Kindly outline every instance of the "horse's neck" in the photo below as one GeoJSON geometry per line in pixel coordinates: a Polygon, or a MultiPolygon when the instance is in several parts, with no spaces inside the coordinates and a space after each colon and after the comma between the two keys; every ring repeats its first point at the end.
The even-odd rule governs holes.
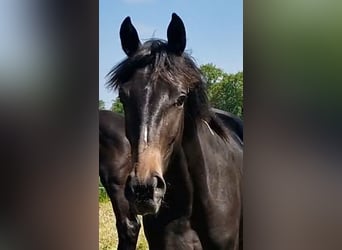
{"type": "Polygon", "coordinates": [[[173,211],[171,212],[177,211],[179,214],[176,216],[184,216],[186,217],[190,215],[192,210],[192,199],[193,189],[190,176],[188,170],[187,161],[182,148],[180,145],[176,146],[171,156],[171,158],[168,164],[168,168],[165,174],[165,179],[167,183],[167,194],[166,201],[166,205],[173,208],[173,211]],[[178,209],[174,209],[176,207],[178,209]]]}
{"type": "Polygon", "coordinates": [[[224,141],[211,129],[208,123],[200,120],[199,121],[187,120],[184,127],[184,131],[182,145],[186,158],[190,176],[196,192],[203,200],[207,200],[211,197],[215,197],[219,196],[219,189],[226,189],[218,185],[225,185],[220,179],[224,179],[227,174],[226,168],[224,168],[227,152],[222,151],[222,148],[228,148],[224,141]]]}
{"type": "Polygon", "coordinates": [[[194,121],[189,119],[185,121],[183,136],[182,143],[182,147],[186,160],[189,173],[192,183],[196,186],[200,186],[196,182],[205,177],[203,173],[205,174],[204,168],[205,168],[204,164],[204,160],[201,145],[200,140],[198,136],[198,124],[194,121]]]}
{"type": "Polygon", "coordinates": [[[210,249],[214,248],[214,242],[220,241],[223,236],[225,242],[229,242],[229,234],[227,229],[239,222],[240,206],[240,180],[238,168],[242,162],[240,158],[241,154],[235,147],[234,142],[227,142],[219,137],[210,127],[208,124],[200,120],[196,121],[186,120],[184,127],[182,146],[187,163],[189,174],[193,188],[193,201],[191,223],[198,231],[205,249],[210,249]],[[225,234],[219,235],[214,232],[225,232],[225,234]],[[236,158],[236,161],[232,158],[236,158]]]}
{"type": "Polygon", "coordinates": [[[187,162],[189,172],[195,193],[195,196],[204,202],[215,201],[222,199],[230,193],[236,193],[235,187],[239,187],[240,183],[242,167],[242,150],[238,143],[234,141],[232,137],[229,137],[229,142],[222,140],[209,126],[209,124],[200,120],[198,121],[189,120],[185,122],[182,145],[187,162]],[[226,185],[228,181],[230,184],[226,185]]]}

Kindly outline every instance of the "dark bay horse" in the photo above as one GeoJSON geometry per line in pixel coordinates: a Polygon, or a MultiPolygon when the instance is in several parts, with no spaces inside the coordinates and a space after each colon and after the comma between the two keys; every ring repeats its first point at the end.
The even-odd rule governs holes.
{"type": "Polygon", "coordinates": [[[121,250],[135,250],[140,227],[140,223],[135,212],[131,208],[124,194],[124,191],[127,178],[132,169],[131,165],[130,146],[128,141],[125,136],[125,128],[123,116],[109,111],[99,111],[99,173],[101,182],[110,198],[116,219],[116,226],[119,240],[118,249],[121,250]]]}
{"type": "Polygon", "coordinates": [[[128,16],[122,23],[120,33],[122,47],[128,57],[114,68],[110,73],[109,86],[119,89],[119,96],[125,109],[125,133],[131,147],[130,167],[132,170],[127,179],[125,194],[129,201],[132,211],[143,216],[145,234],[151,249],[238,249],[242,202],[241,194],[242,174],[242,144],[214,113],[209,107],[205,90],[205,84],[200,71],[193,61],[184,51],[186,43],[186,36],[184,24],[176,14],[172,14],[172,18],[167,31],[167,41],[153,39],[141,44],[136,30],[128,16]]]}
{"type": "MultiPolygon", "coordinates": [[[[124,194],[125,184],[128,176],[131,170],[130,159],[130,146],[128,141],[125,136],[124,116],[107,110],[103,110],[99,112],[99,142],[100,148],[99,153],[100,179],[107,193],[111,200],[116,220],[116,226],[119,240],[118,249],[135,249],[139,233],[140,227],[139,221],[130,207],[129,203],[124,194]]],[[[213,108],[212,109],[225,125],[229,129],[236,135],[241,142],[243,142],[242,132],[243,130],[243,123],[241,119],[228,112],[213,108]]]]}

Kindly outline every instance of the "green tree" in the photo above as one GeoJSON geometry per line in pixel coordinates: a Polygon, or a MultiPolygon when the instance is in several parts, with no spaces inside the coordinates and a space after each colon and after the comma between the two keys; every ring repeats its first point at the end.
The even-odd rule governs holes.
{"type": "Polygon", "coordinates": [[[204,76],[207,83],[207,87],[209,87],[214,84],[220,82],[222,79],[224,74],[225,74],[223,70],[216,67],[214,64],[210,63],[209,64],[205,64],[200,66],[200,70],[201,70],[204,76]]]}
{"type": "Polygon", "coordinates": [[[123,106],[118,96],[115,100],[112,100],[112,102],[111,111],[116,112],[122,114],[124,114],[124,111],[123,106]]]}
{"type": "Polygon", "coordinates": [[[103,100],[99,100],[99,110],[105,110],[106,109],[105,106],[105,102],[103,100]]]}
{"type": "Polygon", "coordinates": [[[221,109],[232,113],[240,117],[244,116],[243,115],[243,72],[239,72],[235,74],[228,74],[223,71],[212,64],[206,64],[201,66],[201,70],[204,76],[208,81],[208,97],[210,102],[213,107],[221,109]]]}
{"type": "Polygon", "coordinates": [[[236,74],[225,74],[222,80],[219,82],[210,86],[208,90],[208,96],[211,103],[214,107],[230,112],[242,118],[243,112],[243,74],[244,73],[240,72],[236,74]]]}

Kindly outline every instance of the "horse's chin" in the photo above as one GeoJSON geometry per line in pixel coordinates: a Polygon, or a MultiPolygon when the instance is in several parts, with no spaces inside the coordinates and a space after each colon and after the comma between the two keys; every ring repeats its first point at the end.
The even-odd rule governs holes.
{"type": "Polygon", "coordinates": [[[157,202],[151,199],[141,202],[135,202],[133,206],[135,211],[138,215],[143,215],[141,216],[148,215],[152,215],[157,214],[160,208],[161,202],[162,201],[157,201],[157,202]]]}

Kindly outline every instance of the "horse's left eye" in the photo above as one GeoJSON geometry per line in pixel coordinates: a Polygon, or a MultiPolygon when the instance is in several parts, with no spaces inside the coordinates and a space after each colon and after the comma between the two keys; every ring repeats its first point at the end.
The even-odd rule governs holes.
{"type": "Polygon", "coordinates": [[[186,98],[186,95],[182,95],[178,97],[175,103],[175,106],[179,107],[183,106],[184,103],[186,98]]]}

